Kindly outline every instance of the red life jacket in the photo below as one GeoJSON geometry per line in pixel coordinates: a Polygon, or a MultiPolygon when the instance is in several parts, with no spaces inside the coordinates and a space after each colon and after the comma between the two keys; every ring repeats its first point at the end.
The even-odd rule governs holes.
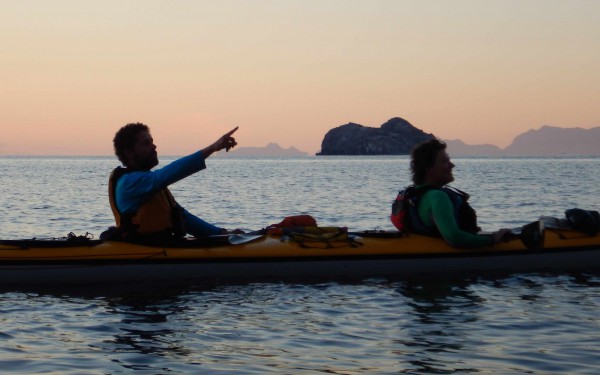
{"type": "MultiPolygon", "coordinates": [[[[392,205],[392,210],[390,218],[393,225],[402,233],[407,233],[412,231],[412,227],[411,223],[413,218],[407,217],[417,212],[417,202],[421,192],[417,192],[417,186],[411,185],[403,190],[399,191],[398,195],[392,205]]],[[[422,187],[425,191],[430,190],[426,187],[422,187]]]]}

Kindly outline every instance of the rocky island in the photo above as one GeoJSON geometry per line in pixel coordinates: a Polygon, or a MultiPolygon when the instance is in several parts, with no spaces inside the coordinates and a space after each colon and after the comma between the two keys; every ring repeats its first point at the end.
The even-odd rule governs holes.
{"type": "Polygon", "coordinates": [[[386,122],[379,128],[368,127],[354,123],[349,123],[335,128],[328,131],[323,140],[321,150],[317,155],[406,155],[410,153],[414,146],[429,139],[434,138],[433,134],[426,133],[410,124],[409,122],[399,117],[395,117],[386,122]]]}

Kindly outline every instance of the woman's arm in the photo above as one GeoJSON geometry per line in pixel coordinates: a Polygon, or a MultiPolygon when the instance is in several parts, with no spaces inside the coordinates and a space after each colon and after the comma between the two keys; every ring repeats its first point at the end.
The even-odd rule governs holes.
{"type": "Polygon", "coordinates": [[[458,247],[466,248],[488,246],[493,245],[494,240],[491,236],[474,234],[461,230],[456,220],[454,210],[454,206],[449,196],[441,190],[434,189],[429,191],[424,194],[419,203],[419,214],[421,219],[425,225],[437,227],[440,233],[445,240],[453,246],[458,247]]]}

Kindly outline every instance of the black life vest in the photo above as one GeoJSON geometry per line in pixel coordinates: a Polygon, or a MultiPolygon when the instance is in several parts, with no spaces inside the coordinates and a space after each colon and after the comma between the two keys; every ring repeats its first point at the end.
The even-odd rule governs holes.
{"type": "Polygon", "coordinates": [[[135,171],[128,168],[117,167],[111,174],[109,181],[109,198],[110,204],[116,223],[117,229],[123,237],[152,236],[169,236],[180,237],[185,235],[183,221],[182,210],[173,197],[168,188],[160,190],[154,194],[138,208],[137,212],[130,214],[124,214],[119,211],[116,205],[116,186],[118,179],[124,175],[135,171]]]}
{"type": "Polygon", "coordinates": [[[415,233],[433,236],[440,237],[441,235],[437,227],[429,227],[424,224],[420,218],[418,212],[418,206],[420,198],[428,191],[432,189],[438,189],[444,191],[449,197],[452,203],[456,222],[461,230],[471,233],[476,233],[481,230],[477,225],[477,216],[475,211],[468,202],[469,195],[461,190],[447,186],[439,188],[427,185],[417,187],[412,185],[399,192],[398,196],[392,205],[391,221],[397,229],[404,233],[415,233]]]}

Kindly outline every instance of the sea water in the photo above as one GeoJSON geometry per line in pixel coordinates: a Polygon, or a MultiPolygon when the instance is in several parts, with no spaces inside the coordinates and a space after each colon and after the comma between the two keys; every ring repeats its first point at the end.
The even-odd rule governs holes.
{"type": "MultiPolygon", "coordinates": [[[[457,275],[449,277],[396,280],[374,279],[350,282],[333,281],[321,283],[251,282],[231,285],[225,280],[208,285],[147,286],[133,285],[102,288],[3,288],[0,294],[0,368],[2,373],[112,374],[136,373],[145,374],[316,374],[466,373],[597,374],[600,370],[600,273],[559,273],[457,275]]],[[[390,205],[398,190],[411,182],[408,157],[213,158],[208,159],[207,169],[170,187],[179,203],[200,217],[222,227],[254,230],[275,223],[290,215],[311,214],[324,226],[347,226],[350,230],[393,229],[388,220],[390,205]]],[[[0,239],[63,237],[70,233],[96,235],[114,223],[107,199],[107,177],[117,163],[113,157],[0,157],[0,239]]],[[[483,230],[521,226],[543,215],[561,217],[568,208],[600,209],[599,157],[559,157],[555,158],[455,158],[455,186],[469,193],[483,230]]],[[[165,157],[163,165],[175,159],[165,157]]]]}

